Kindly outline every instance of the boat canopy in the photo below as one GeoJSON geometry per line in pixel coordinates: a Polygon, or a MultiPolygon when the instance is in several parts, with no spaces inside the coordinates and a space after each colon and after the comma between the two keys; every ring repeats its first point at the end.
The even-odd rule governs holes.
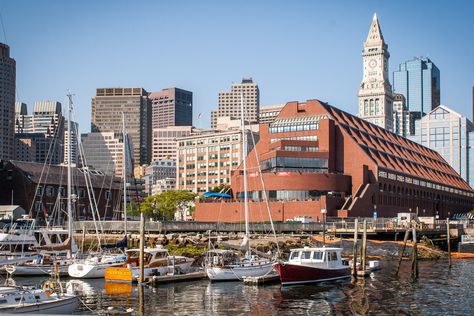
{"type": "Polygon", "coordinates": [[[202,197],[209,197],[226,198],[231,198],[232,196],[228,194],[224,193],[211,192],[207,192],[203,194],[202,197]]]}

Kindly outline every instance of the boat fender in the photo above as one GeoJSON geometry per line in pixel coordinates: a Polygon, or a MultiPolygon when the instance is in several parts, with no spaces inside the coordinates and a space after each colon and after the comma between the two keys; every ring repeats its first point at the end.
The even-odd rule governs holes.
{"type": "Polygon", "coordinates": [[[54,292],[55,286],[53,281],[51,280],[47,280],[43,282],[42,287],[41,287],[43,291],[44,291],[47,296],[49,296],[54,292]]]}

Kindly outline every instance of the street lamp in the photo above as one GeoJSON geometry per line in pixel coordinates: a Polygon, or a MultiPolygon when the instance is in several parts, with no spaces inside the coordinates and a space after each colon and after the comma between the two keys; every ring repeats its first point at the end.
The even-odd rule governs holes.
{"type": "Polygon", "coordinates": [[[321,213],[323,214],[323,246],[325,246],[325,240],[326,224],[326,216],[327,210],[325,209],[321,209],[321,213]]]}

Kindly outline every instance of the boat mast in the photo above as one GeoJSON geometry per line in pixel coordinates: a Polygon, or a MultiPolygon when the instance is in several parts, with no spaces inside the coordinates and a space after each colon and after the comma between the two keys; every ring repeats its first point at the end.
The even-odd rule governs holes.
{"type": "Polygon", "coordinates": [[[247,190],[247,173],[246,162],[247,146],[245,129],[244,110],[244,95],[241,91],[241,118],[242,140],[242,150],[243,172],[244,196],[245,221],[245,236],[247,240],[247,246],[248,254],[250,254],[249,217],[248,201],[247,190]]]}
{"type": "Polygon", "coordinates": [[[122,159],[123,165],[123,196],[124,198],[123,203],[124,223],[125,228],[124,229],[125,237],[127,237],[127,206],[126,185],[126,143],[125,122],[125,116],[123,112],[122,113],[123,132],[122,130],[123,138],[123,155],[122,159]]]}
{"type": "Polygon", "coordinates": [[[73,220],[72,203],[71,198],[72,200],[72,176],[71,171],[72,167],[71,160],[71,151],[72,145],[71,147],[72,140],[71,125],[72,101],[72,94],[68,92],[67,96],[68,98],[68,121],[67,125],[68,135],[68,142],[67,146],[68,152],[67,158],[68,162],[67,169],[67,203],[68,225],[68,234],[71,241],[71,246],[73,242],[73,220]]]}

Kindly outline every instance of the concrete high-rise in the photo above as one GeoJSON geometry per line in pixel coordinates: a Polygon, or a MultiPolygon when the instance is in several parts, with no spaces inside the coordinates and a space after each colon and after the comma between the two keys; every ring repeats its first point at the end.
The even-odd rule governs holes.
{"type": "Polygon", "coordinates": [[[393,132],[401,136],[406,137],[414,133],[414,120],[411,119],[411,114],[407,109],[405,97],[401,94],[395,93],[393,95],[393,132]]]}
{"type": "Polygon", "coordinates": [[[32,115],[28,115],[26,104],[22,103],[17,103],[15,113],[15,132],[16,146],[22,147],[17,150],[15,159],[20,160],[42,163],[57,164],[63,163],[64,159],[64,118],[62,115],[62,107],[60,102],[54,101],[35,101],[32,115]],[[26,154],[28,147],[31,152],[26,154]]]}
{"type": "Polygon", "coordinates": [[[71,163],[78,163],[78,123],[73,121],[71,121],[71,134],[67,129],[67,120],[65,124],[64,135],[64,163],[68,163],[68,155],[69,157],[68,149],[69,135],[71,135],[71,163]]]}
{"type": "Polygon", "coordinates": [[[258,123],[259,118],[260,98],[258,85],[254,83],[252,78],[243,78],[240,84],[232,84],[230,92],[219,92],[219,103],[217,109],[212,110],[211,115],[211,128],[217,128],[217,118],[229,116],[231,117],[240,119],[241,115],[241,104],[242,100],[241,95],[243,92],[244,102],[244,119],[250,123],[258,123]]]}
{"type": "Polygon", "coordinates": [[[358,96],[359,117],[388,130],[392,132],[393,126],[392,89],[389,81],[388,70],[388,64],[390,55],[388,51],[388,46],[385,42],[383,37],[377,17],[374,15],[367,38],[364,44],[363,55],[363,79],[360,85],[358,96]]]}
{"type": "Polygon", "coordinates": [[[152,129],[163,128],[170,126],[192,126],[193,104],[193,96],[192,92],[177,88],[168,88],[157,92],[150,93],[149,98],[151,100],[152,122],[152,129]]]}
{"type": "Polygon", "coordinates": [[[192,126],[167,126],[169,127],[153,129],[153,133],[152,138],[153,138],[152,149],[152,161],[161,160],[172,159],[177,160],[177,138],[179,138],[191,135],[193,128],[192,126]]]}
{"type": "Polygon", "coordinates": [[[414,119],[419,119],[436,107],[440,104],[440,71],[430,59],[421,57],[410,60],[400,64],[398,70],[393,72],[393,89],[395,93],[399,93],[405,96],[407,108],[411,112],[414,119]]]}
{"type": "Polygon", "coordinates": [[[15,125],[15,100],[16,78],[16,63],[14,59],[10,57],[10,49],[8,45],[0,43],[0,121],[2,122],[0,125],[0,159],[11,160],[9,159],[14,159],[15,153],[14,127],[15,125]]]}
{"type": "Polygon", "coordinates": [[[276,104],[278,105],[274,105],[264,106],[260,107],[259,116],[259,123],[272,123],[276,118],[285,104],[276,104]]]}
{"type": "Polygon", "coordinates": [[[91,132],[105,132],[122,133],[122,112],[125,116],[125,131],[129,136],[133,150],[134,166],[150,163],[151,157],[151,103],[148,98],[148,93],[142,88],[100,88],[96,90],[96,95],[92,99],[92,109],[91,132]]]}

